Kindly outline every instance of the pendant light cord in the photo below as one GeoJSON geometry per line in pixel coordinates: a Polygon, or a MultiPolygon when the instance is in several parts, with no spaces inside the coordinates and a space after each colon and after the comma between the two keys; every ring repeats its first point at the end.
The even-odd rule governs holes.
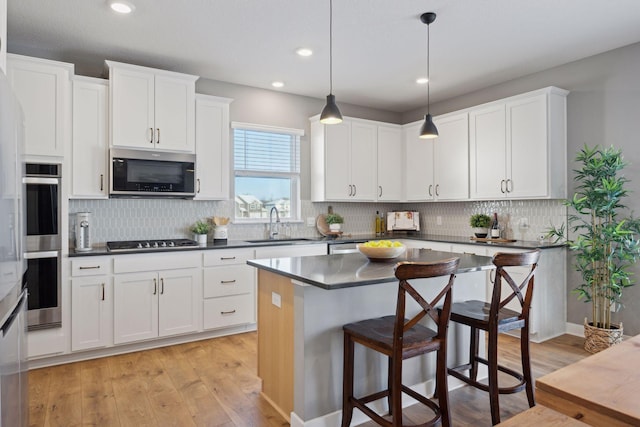
{"type": "Polygon", "coordinates": [[[330,94],[332,94],[332,0],[330,0],[330,94]]]}
{"type": "Polygon", "coordinates": [[[427,108],[428,106],[427,114],[430,114],[430,36],[429,29],[430,25],[428,23],[427,26],[427,102],[428,100],[427,108]]]}

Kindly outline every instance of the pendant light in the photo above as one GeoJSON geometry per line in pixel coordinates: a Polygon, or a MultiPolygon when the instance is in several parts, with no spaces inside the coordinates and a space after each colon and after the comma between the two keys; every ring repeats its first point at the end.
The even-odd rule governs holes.
{"type": "Polygon", "coordinates": [[[337,124],[343,121],[342,115],[335,101],[335,97],[332,93],[332,0],[330,0],[330,92],[327,96],[327,102],[321,113],[320,122],[324,124],[337,124]]]}
{"type": "Polygon", "coordinates": [[[432,12],[423,13],[420,18],[421,22],[427,25],[427,112],[424,123],[421,128],[419,138],[424,139],[430,139],[438,137],[438,131],[434,123],[431,115],[429,111],[430,103],[430,92],[429,88],[430,84],[429,61],[429,25],[434,22],[436,18],[436,14],[432,12]]]}

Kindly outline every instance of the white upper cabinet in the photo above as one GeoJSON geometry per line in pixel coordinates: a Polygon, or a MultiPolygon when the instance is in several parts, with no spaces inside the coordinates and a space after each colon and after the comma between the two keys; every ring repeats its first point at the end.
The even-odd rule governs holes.
{"type": "Polygon", "coordinates": [[[65,63],[34,58],[17,55],[7,54],[7,76],[22,107],[25,117],[25,154],[32,156],[64,156],[65,146],[65,141],[70,138],[70,78],[74,71],[73,65],[65,63]]]}
{"type": "Polygon", "coordinates": [[[417,122],[404,127],[404,137],[406,157],[405,158],[405,201],[428,201],[434,199],[434,139],[420,139],[419,135],[422,122],[417,122]]]}
{"type": "Polygon", "coordinates": [[[464,112],[435,117],[434,121],[439,133],[439,137],[433,140],[434,150],[434,184],[433,193],[436,200],[466,200],[469,196],[469,137],[468,114],[464,112]]]}
{"type": "Polygon", "coordinates": [[[107,124],[108,92],[108,81],[83,77],[74,77],[73,85],[72,181],[71,198],[79,198],[104,199],[108,198],[107,180],[108,162],[107,124]]]}
{"type": "Polygon", "coordinates": [[[399,126],[378,126],[377,143],[377,182],[378,186],[377,201],[402,201],[402,168],[404,151],[402,137],[402,128],[399,126]]]}
{"type": "Polygon", "coordinates": [[[111,145],[138,148],[194,152],[195,146],[195,82],[199,77],[109,61],[105,61],[109,68],[110,98],[111,145]]]}
{"type": "Polygon", "coordinates": [[[203,200],[229,199],[230,164],[231,160],[230,151],[229,105],[232,101],[231,99],[197,94],[196,99],[196,194],[195,199],[203,200]]]}
{"type": "Polygon", "coordinates": [[[554,87],[550,87],[492,103],[470,110],[470,198],[477,199],[516,198],[566,198],[566,101],[567,91],[554,87]]]}
{"type": "Polygon", "coordinates": [[[313,117],[311,121],[311,185],[312,201],[336,200],[347,201],[375,201],[377,193],[377,176],[376,172],[377,156],[377,123],[368,121],[346,118],[342,123],[334,125],[324,125],[319,122],[318,117],[313,117]]]}

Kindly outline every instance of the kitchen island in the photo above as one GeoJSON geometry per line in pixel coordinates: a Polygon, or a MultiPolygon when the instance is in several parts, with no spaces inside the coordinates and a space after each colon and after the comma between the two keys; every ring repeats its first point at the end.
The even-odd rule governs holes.
{"type": "MultiPolygon", "coordinates": [[[[359,320],[395,313],[397,281],[394,274],[394,266],[399,260],[429,262],[460,256],[460,263],[453,289],[454,301],[486,298],[486,271],[493,268],[490,257],[419,249],[408,249],[402,256],[387,262],[371,262],[359,253],[251,260],[246,262],[258,269],[258,375],[263,380],[262,393],[283,416],[290,420],[292,426],[320,426],[339,425],[341,416],[343,339],[342,325],[359,320]]],[[[367,352],[356,345],[355,391],[359,394],[382,389],[386,381],[387,361],[383,356],[367,352]]],[[[404,371],[405,382],[426,395],[433,391],[435,372],[435,354],[428,354],[405,362],[404,371]]],[[[448,361],[452,365],[467,358],[468,330],[451,325],[448,361]]],[[[442,278],[412,281],[413,285],[428,299],[433,298],[444,283],[442,278]]],[[[354,414],[354,423],[358,422],[360,414],[357,410],[354,414]]],[[[414,311],[418,309],[416,305],[408,308],[414,311]]]]}

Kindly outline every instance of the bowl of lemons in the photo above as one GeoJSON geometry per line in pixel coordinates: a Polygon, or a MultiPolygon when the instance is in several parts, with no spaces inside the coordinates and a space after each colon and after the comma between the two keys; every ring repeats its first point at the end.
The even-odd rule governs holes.
{"type": "Polygon", "coordinates": [[[382,261],[396,258],[404,253],[406,248],[403,244],[397,241],[383,240],[374,240],[363,243],[357,245],[357,250],[372,261],[382,261]]]}

